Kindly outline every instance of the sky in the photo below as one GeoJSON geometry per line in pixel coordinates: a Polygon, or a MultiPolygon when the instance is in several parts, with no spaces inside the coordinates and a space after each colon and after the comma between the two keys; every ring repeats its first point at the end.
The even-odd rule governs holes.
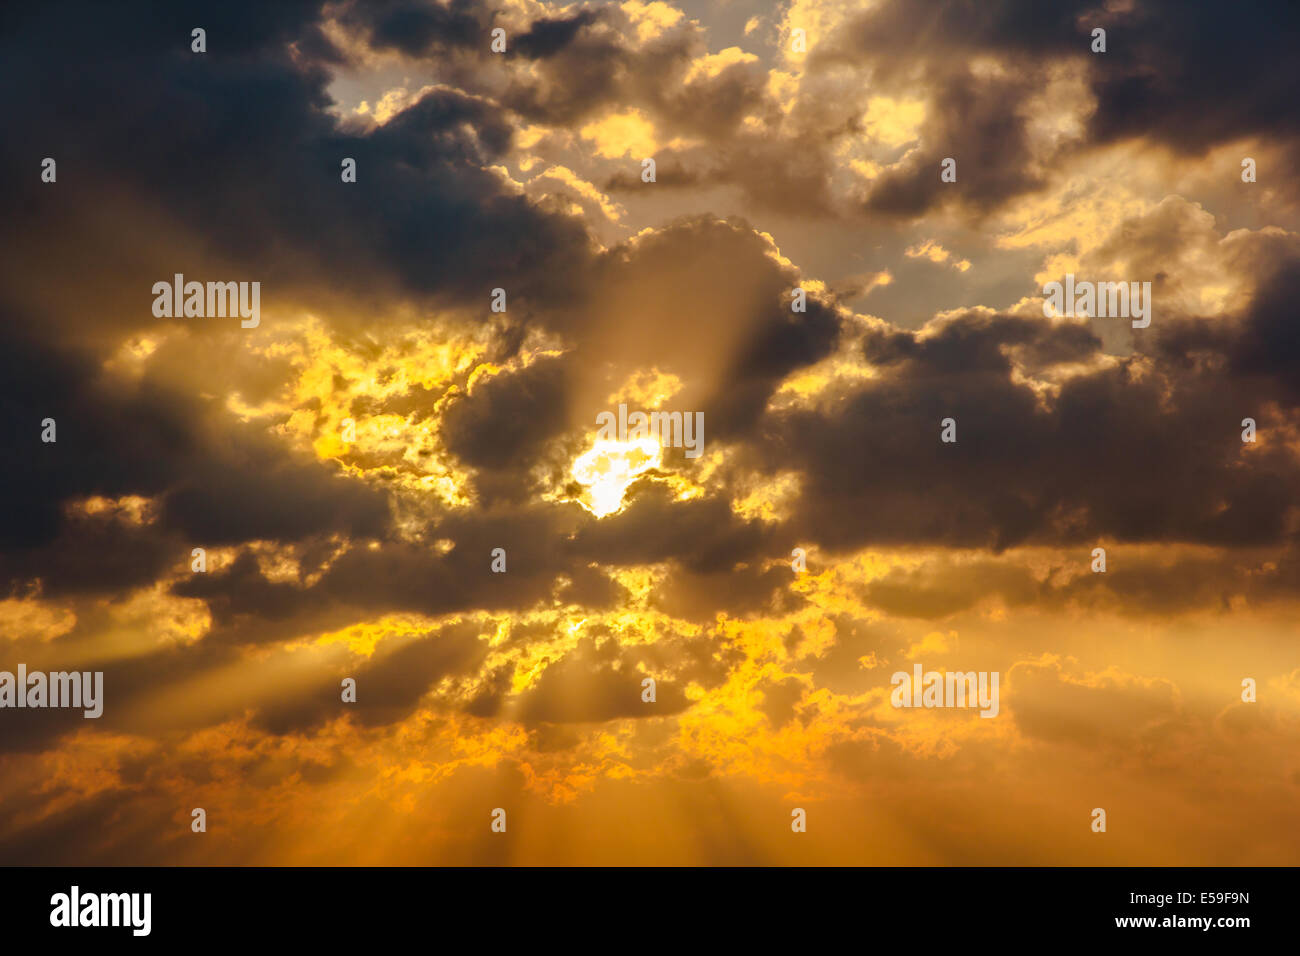
{"type": "Polygon", "coordinates": [[[1300,861],[1300,388],[1299,6],[1174,0],[832,0],[580,3],[395,0],[391,2],[49,3],[8,11],[0,35],[6,133],[0,146],[0,441],[5,461],[0,539],[0,671],[103,673],[102,710],[0,707],[0,861],[7,864],[514,865],[1293,865],[1300,861]],[[998,674],[998,708],[896,706],[896,673],[998,674]],[[1067,279],[1145,287],[1148,325],[1095,310],[1046,310],[1048,288],[1067,279]],[[159,308],[176,277],[259,285],[256,317],[159,308]],[[699,421],[698,446],[600,430],[623,407],[699,421]]]}

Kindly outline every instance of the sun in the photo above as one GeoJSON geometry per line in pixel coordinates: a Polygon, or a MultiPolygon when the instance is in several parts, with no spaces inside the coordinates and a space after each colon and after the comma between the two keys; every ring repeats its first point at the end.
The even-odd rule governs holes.
{"type": "Polygon", "coordinates": [[[625,490],[639,477],[661,465],[662,449],[657,439],[648,437],[624,442],[609,440],[598,440],[593,447],[575,460],[572,467],[573,479],[585,488],[585,493],[576,500],[598,517],[603,517],[618,511],[622,507],[625,490]]]}

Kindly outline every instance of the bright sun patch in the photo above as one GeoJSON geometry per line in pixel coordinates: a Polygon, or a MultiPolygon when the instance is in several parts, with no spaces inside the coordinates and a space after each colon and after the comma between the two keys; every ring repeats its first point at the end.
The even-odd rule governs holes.
{"type": "Polygon", "coordinates": [[[660,465],[662,457],[662,448],[656,439],[647,437],[623,442],[611,440],[598,440],[593,447],[575,460],[572,468],[573,478],[587,490],[577,500],[598,518],[616,512],[621,508],[625,491],[636,478],[660,465]]]}

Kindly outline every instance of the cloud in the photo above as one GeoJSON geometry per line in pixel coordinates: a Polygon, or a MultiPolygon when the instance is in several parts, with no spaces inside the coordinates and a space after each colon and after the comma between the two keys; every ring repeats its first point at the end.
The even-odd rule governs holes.
{"type": "Polygon", "coordinates": [[[206,5],[178,10],[73,3],[16,12],[0,44],[0,75],[15,90],[0,167],[10,239],[0,263],[0,434],[7,518],[0,526],[1,666],[104,671],[104,717],[23,708],[0,715],[0,860],[35,863],[789,861],[781,825],[792,799],[850,828],[811,827],[805,861],[917,863],[1044,862],[1285,862],[1299,766],[1291,632],[1299,581],[1300,357],[1292,330],[1300,267],[1293,185],[1280,176],[1297,145],[1283,7],[1252,15],[1224,5],[834,2],[799,0],[768,27],[745,10],[684,12],[666,3],[486,6],[474,0],[206,5]],[[574,464],[618,402],[704,416],[702,455],[664,448],[599,519],[574,464]],[[910,662],[1002,670],[1001,717],[890,708],[888,674],[910,662]],[[1153,283],[1153,323],[1043,317],[1041,283],[1062,275],[1153,283]],[[262,324],[152,316],[150,289],[173,277],[261,282],[262,324]],[[1065,832],[1062,808],[1086,796],[1139,822],[1100,851],[1065,832]],[[485,803],[546,837],[526,847],[477,836],[485,803]],[[189,842],[182,807],[207,805],[222,840],[189,842]],[[1239,703],[1239,673],[1258,677],[1259,704],[1239,703]],[[1260,158],[1260,183],[1239,182],[1243,151],[1260,158]],[[807,55],[787,51],[792,26],[810,30],[807,55]],[[1092,26],[1108,29],[1108,52],[1088,52],[1092,26]],[[188,47],[195,22],[208,29],[208,53],[188,47]],[[642,183],[638,160],[652,153],[658,181],[642,183]],[[490,51],[492,27],[507,29],[507,53],[490,51]],[[38,176],[45,155],[59,162],[55,184],[38,176]],[[208,571],[191,571],[193,547],[208,549],[208,571]],[[943,158],[957,159],[957,182],[938,178],[943,158]]]}

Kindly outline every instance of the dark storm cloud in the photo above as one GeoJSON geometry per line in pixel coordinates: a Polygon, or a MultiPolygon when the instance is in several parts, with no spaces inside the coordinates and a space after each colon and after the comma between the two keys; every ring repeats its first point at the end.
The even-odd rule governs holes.
{"type": "Polygon", "coordinates": [[[555,55],[567,47],[584,27],[596,21],[599,14],[593,10],[584,10],[570,17],[544,18],[534,21],[526,32],[515,39],[514,47],[517,51],[530,59],[544,59],[555,55]]]}
{"type": "Polygon", "coordinates": [[[145,378],[129,386],[103,375],[84,353],[57,350],[30,340],[39,323],[10,314],[14,319],[0,335],[0,452],[14,465],[5,476],[5,495],[10,510],[0,537],[7,550],[0,564],[6,580],[41,577],[52,593],[143,585],[167,563],[184,561],[190,549],[253,539],[295,540],[331,530],[374,536],[385,532],[389,507],[382,493],[336,476],[331,465],[300,460],[259,430],[223,423],[203,401],[145,378]],[[157,526],[127,527],[107,517],[67,517],[67,504],[91,496],[115,498],[133,495],[160,499],[157,526]],[[42,420],[55,419],[56,442],[42,442],[42,420]]]}
{"type": "Polygon", "coordinates": [[[675,565],[654,594],[653,603],[656,608],[674,617],[705,623],[713,621],[720,610],[738,617],[774,615],[778,616],[798,611],[807,602],[803,596],[789,589],[794,573],[786,561],[769,568],[757,563],[765,558],[779,558],[790,553],[790,546],[765,541],[746,550],[746,556],[755,562],[729,568],[724,560],[712,561],[710,570],[699,572],[675,565]]]}
{"type": "Polygon", "coordinates": [[[883,87],[907,82],[921,64],[928,73],[929,115],[922,134],[923,150],[874,183],[866,205],[875,211],[914,216],[951,199],[985,213],[1010,198],[1041,185],[1025,135],[1024,108],[1029,97],[1042,89],[1046,68],[1069,59],[1083,65],[1097,107],[1088,120],[1085,147],[1141,136],[1161,142],[1181,153],[1199,156],[1218,145],[1250,135],[1285,142],[1294,152],[1300,144],[1300,124],[1293,106],[1300,68],[1291,53],[1300,34],[1300,9],[1286,0],[1243,7],[1227,0],[1188,4],[1172,0],[1137,0],[1128,11],[1084,0],[1054,3],[1014,0],[973,5],[952,0],[890,0],[863,13],[835,36],[824,37],[809,55],[812,70],[846,64],[869,65],[883,87]],[[969,73],[969,61],[990,54],[1006,56],[1012,73],[1007,77],[983,80],[969,73]],[[957,157],[959,188],[938,181],[938,159],[957,157]],[[1107,30],[1107,52],[1091,53],[1093,28],[1107,30]]]}
{"type": "Polygon", "coordinates": [[[615,27],[620,22],[626,22],[627,16],[611,5],[578,13],[561,25],[538,21],[519,40],[532,69],[512,76],[501,102],[528,120],[572,127],[589,120],[606,106],[650,105],[657,92],[674,84],[694,52],[703,52],[703,41],[696,30],[677,28],[641,47],[633,46],[615,27]]]}
{"type": "Polygon", "coordinates": [[[768,74],[758,62],[734,62],[712,75],[697,74],[678,85],[666,87],[652,104],[668,127],[692,135],[717,139],[736,134],[743,118],[752,113],[761,115],[772,108],[767,90],[768,74]]]}
{"type": "Polygon", "coordinates": [[[1278,263],[1256,291],[1252,305],[1241,333],[1228,347],[1228,355],[1233,377],[1240,379],[1249,379],[1256,376],[1263,377],[1270,391],[1275,391],[1281,401],[1292,409],[1300,406],[1300,337],[1297,333],[1297,305],[1300,301],[1300,254],[1295,259],[1278,263]]]}
{"type": "Polygon", "coordinates": [[[148,495],[160,491],[174,474],[167,461],[191,453],[196,439],[173,404],[147,394],[111,395],[93,385],[97,371],[87,355],[53,349],[33,339],[42,329],[32,318],[7,309],[0,337],[0,412],[3,416],[0,438],[4,459],[12,465],[4,475],[9,514],[0,527],[0,542],[9,547],[30,548],[47,544],[58,534],[65,500],[94,493],[112,497],[134,493],[148,495]],[[55,419],[56,442],[42,443],[43,419],[55,419]]]}
{"type": "Polygon", "coordinates": [[[926,335],[890,328],[873,328],[865,337],[864,355],[872,364],[889,368],[905,368],[919,375],[987,375],[1002,379],[1010,374],[1013,364],[1007,350],[1012,347],[1021,349],[1029,368],[1042,369],[1054,364],[1083,361],[1095,355],[1101,343],[1085,325],[1049,325],[1037,319],[1018,316],[968,313],[943,325],[938,334],[926,335]]]}
{"type": "Polygon", "coordinates": [[[305,589],[288,582],[272,582],[263,577],[256,557],[250,552],[244,551],[226,568],[193,575],[178,582],[171,589],[177,596],[205,600],[217,631],[241,617],[250,616],[264,622],[285,619],[313,605],[305,589]]]}
{"type": "Polygon", "coordinates": [[[1300,7],[1286,0],[1243,5],[1225,0],[1188,4],[1172,0],[1138,0],[1132,14],[1117,16],[1110,30],[1107,59],[1095,61],[1092,75],[1099,106],[1091,121],[1093,136],[1101,142],[1136,136],[1153,137],[1187,154],[1202,155],[1212,146],[1250,135],[1285,138],[1294,149],[1300,137],[1300,117],[1295,109],[1295,90],[1300,83],[1300,65],[1293,53],[1300,34],[1300,7]]]}
{"type": "Polygon", "coordinates": [[[759,522],[746,522],[736,516],[725,498],[703,498],[677,502],[662,484],[643,481],[630,492],[630,502],[621,513],[593,522],[587,522],[577,533],[572,543],[573,552],[613,564],[645,564],[673,560],[693,571],[708,572],[728,569],[754,555],[766,535],[759,522]]]}
{"type": "Polygon", "coordinates": [[[809,296],[804,313],[796,313],[787,307],[765,309],[726,370],[723,385],[715,391],[708,409],[710,435],[723,440],[746,431],[760,419],[772,395],[787,376],[824,358],[830,354],[840,335],[840,320],[834,309],[809,296]]]}
{"type": "Polygon", "coordinates": [[[436,3],[425,0],[367,0],[347,3],[336,13],[338,21],[351,29],[361,30],[373,48],[397,50],[409,56],[440,55],[477,46],[487,47],[492,16],[478,0],[451,0],[445,3],[436,3]]]}
{"type": "MultiPolygon", "coordinates": [[[[631,492],[631,502],[622,513],[599,520],[571,505],[498,510],[488,513],[451,515],[427,532],[430,540],[441,538],[455,543],[445,554],[426,545],[389,542],[377,547],[355,547],[335,560],[319,582],[300,597],[305,604],[336,603],[359,609],[412,611],[432,615],[472,609],[503,610],[526,608],[555,594],[595,609],[609,604],[618,591],[601,569],[669,561],[691,574],[706,575],[695,584],[697,593],[709,579],[765,553],[765,532],[759,523],[740,520],[725,500],[713,498],[677,502],[661,483],[644,482],[631,492]],[[507,573],[492,572],[492,551],[498,547],[506,551],[507,573]]],[[[726,600],[750,611],[770,597],[781,576],[756,569],[740,575],[726,600]]],[[[268,609],[299,599],[261,584],[239,589],[241,603],[265,593],[268,609]]],[[[229,599],[229,584],[188,585],[185,595],[229,599]]],[[[214,614],[227,605],[217,603],[214,614]]]]}
{"type": "Polygon", "coordinates": [[[542,357],[516,372],[499,374],[477,381],[470,393],[453,402],[444,417],[442,426],[448,449],[471,466],[498,470],[526,468],[567,426],[566,387],[569,361],[562,357],[542,357]]]}
{"type": "Polygon", "coordinates": [[[398,723],[414,711],[419,701],[443,676],[468,674],[478,668],[487,652],[487,642],[474,625],[460,623],[417,638],[394,649],[385,646],[372,658],[359,665],[320,675],[320,679],[305,690],[262,705],[255,720],[272,733],[279,734],[302,731],[345,714],[350,715],[362,728],[398,723]],[[345,676],[356,680],[356,701],[345,705],[341,703],[341,681],[345,676]]]}
{"type": "Polygon", "coordinates": [[[672,561],[681,586],[664,590],[655,600],[668,610],[706,621],[720,605],[751,613],[772,603],[788,577],[780,571],[736,567],[772,550],[759,523],[739,520],[721,498],[676,502],[661,484],[645,483],[622,514],[598,521],[571,505],[449,516],[427,532],[429,543],[386,542],[352,547],[336,558],[315,584],[266,580],[252,554],[244,552],[229,566],[183,579],[171,588],[176,596],[203,599],[214,617],[210,641],[221,644],[258,644],[341,626],[376,613],[409,611],[433,616],[470,610],[507,611],[530,607],[555,596],[593,610],[610,606],[620,590],[601,569],[672,561]],[[496,573],[491,570],[494,548],[505,550],[507,572],[496,573]],[[431,546],[435,538],[455,543],[444,553],[431,546]],[[717,592],[725,578],[725,593],[717,592]]]}
{"type": "Polygon", "coordinates": [[[430,540],[443,537],[454,542],[454,547],[443,555],[428,544],[391,543],[377,548],[357,547],[338,557],[311,593],[370,611],[405,610],[434,615],[469,609],[497,610],[525,608],[549,596],[566,570],[564,539],[576,516],[576,508],[551,508],[499,510],[489,514],[452,515],[430,531],[430,540]],[[506,573],[492,572],[493,551],[499,547],[506,552],[506,573]]]}
{"type": "Polygon", "coordinates": [[[293,461],[269,439],[248,435],[236,455],[217,457],[185,469],[164,499],[163,522],[201,545],[222,545],[263,538],[292,542],[321,532],[335,531],[366,537],[378,536],[386,531],[389,507],[383,492],[337,475],[333,467],[314,461],[293,461]]]}
{"type": "Polygon", "coordinates": [[[584,565],[580,562],[574,564],[568,571],[570,582],[561,588],[557,595],[563,602],[580,605],[585,608],[598,611],[613,609],[626,591],[601,570],[599,565],[594,562],[584,565]]]}
{"type": "Polygon", "coordinates": [[[1262,429],[1294,426],[1296,401],[1288,382],[1296,357],[1280,338],[1275,346],[1260,346],[1277,334],[1295,288],[1296,260],[1289,260],[1258,280],[1257,292],[1241,314],[1222,317],[1213,323],[1168,314],[1165,328],[1135,356],[1065,379],[1059,390],[1040,399],[1015,373],[1050,374],[1052,366],[1100,357],[1100,343],[1086,328],[1006,315],[963,313],[915,334],[882,327],[866,334],[864,355],[882,374],[840,401],[829,414],[795,411],[774,415],[777,441],[756,444],[764,468],[798,467],[807,478],[798,515],[789,526],[836,550],[872,543],[927,543],[1000,549],[1022,543],[1083,543],[1105,535],[1124,541],[1185,541],[1224,546],[1280,544],[1287,540],[1287,513],[1299,503],[1296,456],[1280,441],[1243,447],[1240,420],[1254,416],[1262,429]],[[956,419],[957,443],[940,442],[941,420],[956,419]]]}
{"type": "Polygon", "coordinates": [[[818,38],[823,46],[812,51],[812,58],[833,62],[854,52],[867,52],[882,59],[891,69],[905,69],[907,64],[920,62],[956,48],[965,52],[1005,48],[1024,55],[1047,52],[1058,54],[1082,46],[1086,52],[1089,31],[1080,26],[1081,15],[1098,7],[1094,0],[1067,0],[1049,5],[1032,0],[1001,0],[975,5],[953,0],[923,0],[919,2],[888,0],[865,11],[836,36],[818,38]]]}
{"type": "Polygon", "coordinates": [[[871,211],[917,218],[931,208],[954,200],[979,213],[993,210],[1010,198],[1042,187],[1044,179],[1031,169],[1032,155],[1024,116],[1017,113],[1017,106],[1042,89],[1042,77],[978,77],[966,71],[953,70],[931,81],[932,99],[920,136],[923,146],[910,153],[900,168],[886,170],[872,184],[865,206],[871,211]],[[956,182],[948,183],[941,180],[941,164],[947,157],[956,160],[956,182]]]}
{"type": "Polygon", "coordinates": [[[588,240],[580,222],[537,209],[485,167],[508,147],[510,130],[501,108],[475,96],[441,87],[381,128],[347,131],[327,109],[328,63],[307,61],[289,42],[318,29],[317,12],[309,7],[287,8],[277,16],[227,5],[209,28],[208,53],[191,53],[189,29],[206,11],[188,11],[181,29],[175,11],[161,19],[152,5],[62,9],[57,30],[33,18],[0,40],[0,72],[9,87],[41,89],[41,96],[17,98],[12,105],[2,171],[17,188],[7,199],[16,226],[39,240],[9,264],[11,278],[61,260],[53,236],[74,237],[86,247],[100,302],[134,302],[133,317],[113,316],[125,324],[152,324],[150,285],[175,271],[197,274],[220,267],[263,281],[268,298],[292,290],[324,300],[327,292],[374,295],[395,286],[400,293],[484,304],[492,287],[507,284],[516,295],[559,296],[589,260],[588,240]],[[83,224],[89,210],[127,196],[179,233],[198,232],[205,238],[201,256],[177,242],[171,262],[113,249],[114,270],[94,271],[95,241],[83,224]],[[30,174],[47,154],[61,162],[57,187],[30,174]],[[340,162],[346,156],[358,160],[357,183],[340,182],[340,162]],[[63,189],[83,198],[76,204],[62,203],[52,195],[63,189]],[[13,148],[15,143],[39,144],[38,153],[13,148]],[[240,9],[253,19],[236,27],[240,9]]]}
{"type": "Polygon", "coordinates": [[[122,522],[111,516],[72,515],[63,520],[57,536],[32,549],[13,548],[0,552],[0,594],[19,591],[23,583],[39,577],[43,597],[56,600],[68,595],[121,593],[149,584],[167,571],[180,567],[190,552],[184,541],[174,534],[160,533],[159,529],[122,522]]]}
{"type": "Polygon", "coordinates": [[[663,123],[690,134],[716,138],[735,129],[746,112],[766,105],[766,73],[756,64],[732,63],[713,75],[686,76],[692,60],[710,51],[704,29],[686,19],[642,43],[630,38],[637,31],[629,16],[614,4],[590,6],[571,14],[539,18],[507,32],[505,55],[490,52],[490,28],[498,23],[497,11],[458,1],[447,5],[431,3],[348,4],[335,18],[377,50],[399,50],[410,58],[427,60],[467,90],[482,90],[495,68],[523,60],[528,68],[510,71],[500,101],[528,121],[572,127],[596,118],[603,109],[613,105],[644,108],[663,123]]]}
{"type": "Polygon", "coordinates": [[[1124,545],[1108,547],[1106,574],[1091,573],[1092,550],[1088,543],[1047,559],[1047,573],[1038,572],[1014,557],[1010,561],[986,557],[955,560],[942,556],[927,560],[923,566],[895,569],[860,589],[865,603],[893,617],[941,620],[973,610],[990,599],[1006,608],[1031,608],[1045,613],[1084,609],[1158,619],[1195,610],[1230,614],[1243,598],[1251,607],[1294,596],[1298,581],[1296,544],[1292,542],[1280,555],[1276,549],[1168,556],[1133,550],[1124,545]]]}

